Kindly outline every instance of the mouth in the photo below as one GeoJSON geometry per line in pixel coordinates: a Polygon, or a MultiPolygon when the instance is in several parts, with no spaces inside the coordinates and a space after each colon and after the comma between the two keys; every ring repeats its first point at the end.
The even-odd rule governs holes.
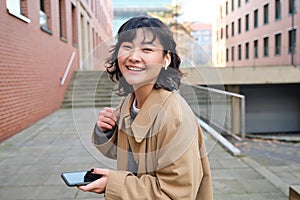
{"type": "Polygon", "coordinates": [[[145,68],[134,66],[126,66],[127,69],[131,71],[138,72],[146,70],[145,69],[145,68]]]}

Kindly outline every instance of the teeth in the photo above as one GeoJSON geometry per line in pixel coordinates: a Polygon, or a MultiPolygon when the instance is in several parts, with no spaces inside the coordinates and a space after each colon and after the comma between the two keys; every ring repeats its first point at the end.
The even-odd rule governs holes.
{"type": "Polygon", "coordinates": [[[128,67],[129,70],[136,71],[142,71],[142,68],[128,67]]]}

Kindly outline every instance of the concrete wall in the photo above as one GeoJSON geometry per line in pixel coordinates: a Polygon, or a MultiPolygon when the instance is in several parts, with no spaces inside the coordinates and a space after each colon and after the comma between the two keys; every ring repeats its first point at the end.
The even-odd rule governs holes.
{"type": "Polygon", "coordinates": [[[275,133],[296,132],[300,133],[300,84],[284,84],[282,85],[256,85],[240,86],[240,94],[246,95],[246,133],[275,133]]]}
{"type": "Polygon", "coordinates": [[[182,70],[186,73],[185,80],[190,84],[203,85],[211,87],[220,86],[224,86],[218,88],[235,88],[235,91],[229,91],[245,95],[246,102],[246,133],[287,132],[300,132],[300,70],[299,66],[295,67],[289,66],[284,66],[264,67],[260,67],[212,68],[213,67],[197,68],[185,68],[182,70]]]}

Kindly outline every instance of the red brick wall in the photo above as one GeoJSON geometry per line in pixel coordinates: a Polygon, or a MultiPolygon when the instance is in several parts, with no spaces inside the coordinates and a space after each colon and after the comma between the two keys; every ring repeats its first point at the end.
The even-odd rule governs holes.
{"type": "Polygon", "coordinates": [[[27,1],[28,17],[31,21],[27,23],[20,19],[8,13],[6,7],[6,1],[0,1],[0,99],[0,142],[27,127],[43,117],[60,108],[71,74],[74,69],[78,69],[78,49],[73,47],[72,42],[71,4],[69,0],[66,0],[67,14],[67,42],[60,40],[58,12],[58,1],[52,1],[52,11],[51,27],[52,35],[41,30],[39,23],[39,1],[27,1]],[[60,81],[69,62],[72,52],[76,53],[69,75],[65,84],[61,87],[60,81]]]}

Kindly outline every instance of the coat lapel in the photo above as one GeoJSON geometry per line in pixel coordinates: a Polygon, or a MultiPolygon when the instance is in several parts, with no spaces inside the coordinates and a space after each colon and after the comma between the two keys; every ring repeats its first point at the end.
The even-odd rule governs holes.
{"type": "Polygon", "coordinates": [[[137,143],[140,143],[145,137],[156,118],[159,112],[163,109],[163,105],[166,100],[166,99],[173,93],[162,89],[159,90],[152,90],[151,94],[149,96],[144,103],[139,113],[136,117],[132,124],[130,124],[130,108],[134,99],[134,95],[131,95],[126,98],[124,104],[123,108],[121,109],[120,118],[120,122],[119,127],[125,132],[130,135],[132,135],[137,143]]]}

